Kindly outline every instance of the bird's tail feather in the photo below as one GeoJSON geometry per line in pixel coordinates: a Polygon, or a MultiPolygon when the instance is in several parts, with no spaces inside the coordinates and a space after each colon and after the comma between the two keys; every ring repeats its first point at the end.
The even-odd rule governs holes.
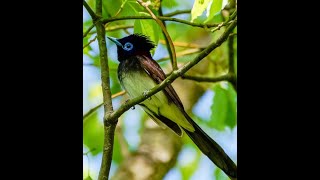
{"type": "Polygon", "coordinates": [[[218,144],[203,131],[185,112],[185,115],[189,122],[194,126],[195,130],[194,132],[191,132],[183,128],[186,133],[198,147],[213,163],[221,169],[232,179],[236,179],[237,177],[237,167],[233,161],[231,159],[218,144]]]}

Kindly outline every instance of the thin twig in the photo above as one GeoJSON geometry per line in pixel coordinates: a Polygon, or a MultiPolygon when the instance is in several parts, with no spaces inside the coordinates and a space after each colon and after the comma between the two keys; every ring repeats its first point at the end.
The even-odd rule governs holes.
{"type": "Polygon", "coordinates": [[[83,49],[88,46],[93,42],[96,40],[97,36],[96,36],[91,40],[87,43],[87,44],[83,46],[83,49]]]}
{"type": "Polygon", "coordinates": [[[92,152],[96,150],[96,148],[93,148],[91,149],[85,153],[83,153],[83,155],[87,155],[92,152]]]}
{"type": "Polygon", "coordinates": [[[169,44],[170,49],[169,53],[172,59],[172,66],[173,70],[174,70],[178,69],[177,64],[176,58],[175,49],[173,45],[172,40],[164,25],[161,20],[158,19],[149,8],[148,6],[150,5],[150,1],[146,2],[144,2],[141,0],[137,0],[137,2],[147,10],[152,17],[159,25],[161,27],[162,31],[164,34],[168,44],[169,44]]]}
{"type": "Polygon", "coordinates": [[[135,26],[131,25],[118,25],[114,26],[108,27],[106,29],[107,32],[116,31],[114,30],[125,29],[132,28],[135,26]]]}
{"type": "Polygon", "coordinates": [[[178,10],[164,15],[164,16],[170,17],[181,14],[186,14],[191,13],[191,10],[178,10]]]}
{"type": "MultiPolygon", "coordinates": [[[[204,50],[202,49],[186,49],[188,50],[181,51],[176,53],[176,57],[180,57],[193,54],[201,52],[201,50],[204,50]]],[[[162,58],[157,60],[158,63],[166,61],[170,59],[171,58],[167,56],[167,57],[162,58]]]]}
{"type": "MultiPolygon", "coordinates": [[[[83,115],[83,120],[84,120],[88,117],[99,108],[104,104],[102,103],[99,104],[93,108],[88,111],[88,112],[83,115]]],[[[124,91],[121,91],[115,94],[113,94],[111,98],[112,98],[112,99],[117,97],[120,96],[124,95],[126,93],[127,92],[123,90],[124,91]]]]}
{"type": "MultiPolygon", "coordinates": [[[[173,44],[175,47],[180,47],[195,48],[204,48],[204,47],[197,44],[193,43],[182,42],[174,41],[173,44]]],[[[164,40],[160,40],[158,41],[162,44],[166,44],[166,42],[164,40]]]]}
{"type": "Polygon", "coordinates": [[[93,28],[93,27],[96,25],[92,24],[83,35],[83,38],[85,38],[93,28]]]}
{"type": "Polygon", "coordinates": [[[213,83],[211,82],[227,81],[232,81],[233,77],[234,79],[235,77],[229,74],[225,74],[227,75],[223,75],[216,77],[202,77],[196,76],[186,75],[182,75],[181,78],[184,79],[193,80],[199,82],[209,82],[213,83]]]}
{"type": "MultiPolygon", "coordinates": [[[[176,58],[176,54],[174,55],[173,56],[173,52],[172,52],[169,40],[166,35],[164,31],[162,32],[165,40],[165,44],[169,55],[169,57],[171,61],[172,66],[174,67],[174,60],[172,59],[176,58]]],[[[162,7],[160,7],[158,11],[160,16],[163,16],[162,9],[162,7]]],[[[165,21],[161,21],[163,24],[165,29],[167,29],[165,21]]],[[[178,67],[176,66],[175,66],[176,68],[178,67]]]]}

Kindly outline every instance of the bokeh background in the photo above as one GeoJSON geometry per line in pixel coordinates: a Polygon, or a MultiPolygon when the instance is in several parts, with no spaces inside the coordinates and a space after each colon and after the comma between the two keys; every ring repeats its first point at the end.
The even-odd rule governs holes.
{"type": "MultiPolygon", "coordinates": [[[[231,84],[226,81],[211,83],[198,82],[179,78],[172,83],[189,114],[202,128],[206,133],[219,143],[228,155],[237,163],[237,126],[236,121],[237,93],[231,84]]],[[[206,156],[202,154],[185,134],[181,139],[182,147],[178,154],[177,160],[174,165],[162,179],[169,180],[189,179],[193,180],[228,179],[206,156]]],[[[149,122],[148,118],[142,109],[137,106],[122,115],[119,121],[116,133],[113,159],[111,169],[111,178],[115,175],[118,168],[125,159],[127,153],[133,153],[138,150],[141,142],[141,135],[149,122]]],[[[177,53],[178,67],[190,61],[204,48],[219,37],[224,32],[224,26],[219,30],[212,32],[208,29],[189,26],[175,22],[166,21],[167,29],[173,41],[178,44],[175,48],[177,53]]],[[[94,28],[83,40],[84,47],[83,52],[83,114],[102,103],[102,98],[98,43],[95,39],[96,34],[94,28]]],[[[83,120],[83,179],[97,179],[101,163],[103,139],[103,108],[101,107],[83,120]]],[[[106,35],[119,38],[135,32],[150,30],[149,33],[153,33],[152,39],[158,42],[152,57],[157,60],[166,73],[171,72],[171,66],[161,29],[151,31],[150,29],[156,29],[157,24],[152,24],[151,20],[126,20],[111,22],[106,28],[106,35]]],[[[189,71],[189,75],[216,77],[227,73],[229,65],[229,50],[227,41],[189,71]]],[[[135,1],[110,0],[104,2],[104,17],[118,16],[145,15],[139,11],[143,11],[135,1]]],[[[117,67],[118,63],[115,44],[107,40],[107,45],[111,79],[111,91],[113,95],[123,90],[117,79],[117,67]]],[[[196,2],[192,1],[163,0],[161,7],[164,15],[179,10],[191,10],[196,2]]],[[[91,26],[92,20],[84,7],[83,9],[83,28],[84,32],[91,26]]],[[[228,12],[219,11],[208,23],[216,23],[223,22],[228,12]]],[[[113,99],[114,110],[118,108],[129,96],[123,95],[113,99]]],[[[237,38],[233,35],[234,41],[233,49],[234,53],[234,67],[237,68],[237,38]]],[[[173,17],[190,21],[192,17],[191,13],[177,14],[173,17]]],[[[208,9],[193,21],[201,23],[206,21],[208,17],[206,13],[208,9]]],[[[95,0],[88,0],[88,4],[94,9],[95,0]]],[[[229,2],[221,1],[223,7],[229,2]]]]}

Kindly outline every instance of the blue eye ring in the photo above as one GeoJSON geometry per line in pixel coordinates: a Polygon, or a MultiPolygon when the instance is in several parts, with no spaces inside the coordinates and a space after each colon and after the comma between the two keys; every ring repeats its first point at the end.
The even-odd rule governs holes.
{"type": "Polygon", "coordinates": [[[133,44],[129,42],[128,42],[124,44],[123,49],[127,51],[128,51],[132,50],[133,46],[133,44]]]}

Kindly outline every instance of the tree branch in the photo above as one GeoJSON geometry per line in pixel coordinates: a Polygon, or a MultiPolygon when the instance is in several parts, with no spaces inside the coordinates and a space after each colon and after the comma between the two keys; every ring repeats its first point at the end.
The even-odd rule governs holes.
{"type": "Polygon", "coordinates": [[[172,40],[166,29],[165,25],[162,22],[162,21],[157,18],[149,8],[148,6],[150,5],[150,1],[146,2],[144,2],[141,0],[137,0],[137,2],[147,10],[152,17],[157,23],[161,28],[164,35],[167,43],[168,43],[170,49],[169,53],[171,58],[172,58],[171,61],[173,70],[174,70],[178,69],[177,64],[175,49],[173,45],[172,40]]]}
{"type": "MultiPolygon", "coordinates": [[[[171,21],[180,23],[188,25],[195,27],[206,28],[216,27],[219,26],[220,23],[210,24],[196,23],[192,23],[188,21],[180,19],[170,17],[162,16],[157,16],[158,19],[165,21],[171,21]]],[[[152,19],[152,17],[150,16],[123,16],[121,17],[115,17],[103,19],[101,20],[104,24],[110,22],[122,20],[137,19],[152,19]]],[[[225,26],[226,24],[222,25],[225,26]]]]}
{"type": "Polygon", "coordinates": [[[96,40],[97,36],[96,36],[91,40],[87,43],[87,44],[83,46],[83,49],[88,46],[93,42],[96,40]]]}
{"type": "MultiPolygon", "coordinates": [[[[106,28],[106,31],[113,31],[121,29],[133,28],[135,26],[131,25],[120,25],[118,26],[117,26],[106,28]]],[[[174,12],[173,12],[163,15],[164,16],[169,17],[180,14],[189,13],[192,11],[190,10],[178,10],[174,12]]],[[[92,34],[97,32],[90,32],[94,26],[94,25],[93,23],[83,35],[83,38],[87,36],[87,34],[92,34]]]]}
{"type": "Polygon", "coordinates": [[[234,42],[234,36],[229,36],[228,42],[229,60],[229,69],[228,74],[232,75],[233,76],[235,77],[229,81],[231,83],[237,93],[237,84],[235,71],[234,66],[234,50],[233,46],[234,42]]]}
{"type": "Polygon", "coordinates": [[[227,75],[222,75],[218,77],[201,77],[197,76],[183,75],[180,77],[183,79],[193,80],[199,82],[212,82],[227,81],[231,82],[235,78],[234,76],[230,74],[225,74],[227,75]]]}
{"type": "MultiPolygon", "coordinates": [[[[99,20],[93,18],[93,22],[96,26],[100,56],[101,73],[102,89],[104,108],[104,140],[101,165],[99,175],[99,180],[107,180],[108,178],[111,165],[113,149],[114,139],[114,135],[117,122],[118,118],[110,119],[108,117],[113,111],[110,86],[110,79],[108,61],[106,44],[105,35],[105,28],[103,23],[99,20]]],[[[102,0],[96,0],[96,14],[98,17],[102,17],[102,0]]]]}
{"type": "Polygon", "coordinates": [[[165,16],[170,17],[181,14],[191,13],[191,10],[178,10],[164,15],[165,16]]]}
{"type": "Polygon", "coordinates": [[[217,41],[211,44],[198,55],[195,59],[190,62],[189,62],[181,68],[172,72],[171,75],[166,78],[166,79],[143,95],[132,99],[130,100],[126,103],[120,106],[120,108],[112,113],[110,116],[111,119],[115,119],[122,115],[124,112],[128,110],[133,106],[147,99],[158,92],[165,88],[168,84],[172,83],[174,80],[182,75],[195,65],[210,53],[216,48],[220,46],[224,41],[226,41],[229,35],[236,26],[237,22],[236,18],[226,29],[225,31],[220,37],[217,41]]]}
{"type": "Polygon", "coordinates": [[[83,0],[83,4],[86,9],[90,15],[93,20],[94,20],[98,17],[97,16],[90,7],[85,0],[83,0]]]}
{"type": "MultiPolygon", "coordinates": [[[[173,56],[173,51],[171,50],[171,46],[172,45],[174,47],[172,40],[170,46],[170,41],[167,37],[165,32],[163,32],[164,37],[167,50],[168,51],[169,57],[170,58],[173,69],[174,70],[178,69],[177,68],[176,52],[173,56]]],[[[162,10],[162,6],[160,6],[158,12],[160,16],[163,16],[162,10]]],[[[166,29],[166,25],[165,21],[161,21],[164,26],[165,30],[166,29]]],[[[172,49],[175,50],[174,48],[172,49]]]]}

